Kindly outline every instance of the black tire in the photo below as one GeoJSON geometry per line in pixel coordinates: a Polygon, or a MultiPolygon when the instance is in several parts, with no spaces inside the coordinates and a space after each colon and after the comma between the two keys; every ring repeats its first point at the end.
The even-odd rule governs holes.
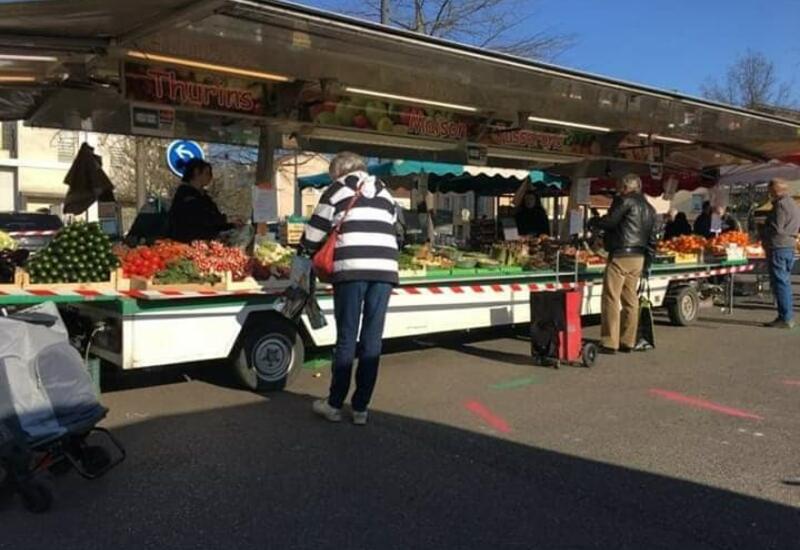
{"type": "Polygon", "coordinates": [[[233,370],[238,380],[245,388],[258,392],[284,390],[302,369],[304,358],[304,345],[297,326],[290,321],[278,315],[250,319],[242,332],[232,359],[233,370]]]}
{"type": "Polygon", "coordinates": [[[672,324],[676,326],[689,326],[695,322],[698,316],[700,305],[700,298],[695,288],[690,286],[685,286],[679,288],[675,294],[668,297],[667,310],[672,324]]]}
{"type": "Polygon", "coordinates": [[[597,357],[599,353],[599,349],[597,345],[593,343],[589,342],[584,344],[581,351],[581,362],[583,366],[587,368],[591,368],[596,362],[597,357]]]}
{"type": "Polygon", "coordinates": [[[25,508],[32,513],[42,513],[46,512],[52,507],[53,499],[52,491],[49,484],[41,479],[31,479],[19,485],[18,490],[25,508]]]}

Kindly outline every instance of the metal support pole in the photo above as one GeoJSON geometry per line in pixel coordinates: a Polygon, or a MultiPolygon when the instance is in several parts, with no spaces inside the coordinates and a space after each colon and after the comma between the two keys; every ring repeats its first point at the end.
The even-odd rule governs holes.
{"type": "Polygon", "coordinates": [[[137,211],[142,209],[147,201],[147,195],[145,167],[145,146],[142,142],[142,137],[133,137],[135,145],[135,183],[136,187],[135,192],[137,211]]]}
{"type": "Polygon", "coordinates": [[[260,130],[258,156],[256,167],[256,174],[255,183],[262,191],[270,194],[269,200],[273,202],[267,212],[260,212],[256,218],[258,235],[265,235],[267,231],[267,223],[278,221],[278,199],[275,178],[275,164],[274,153],[277,146],[279,136],[271,126],[262,126],[260,130]]]}

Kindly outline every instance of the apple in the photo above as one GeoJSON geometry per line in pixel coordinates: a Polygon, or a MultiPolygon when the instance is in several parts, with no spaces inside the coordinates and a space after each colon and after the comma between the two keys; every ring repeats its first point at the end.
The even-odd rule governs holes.
{"type": "Polygon", "coordinates": [[[335,116],[337,120],[339,125],[349,127],[353,125],[355,115],[354,110],[351,106],[348,101],[341,101],[337,106],[335,112],[335,116]]]}
{"type": "Polygon", "coordinates": [[[339,121],[335,114],[331,112],[325,111],[321,111],[315,119],[315,123],[321,125],[330,126],[334,126],[339,125],[339,121]]]}
{"type": "Polygon", "coordinates": [[[359,114],[354,117],[353,122],[354,126],[358,128],[363,129],[371,128],[370,118],[363,114],[359,114]]]}

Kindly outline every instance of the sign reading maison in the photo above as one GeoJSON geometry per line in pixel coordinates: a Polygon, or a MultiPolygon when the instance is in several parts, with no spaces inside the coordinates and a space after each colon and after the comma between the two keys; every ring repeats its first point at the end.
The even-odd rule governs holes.
{"type": "Polygon", "coordinates": [[[130,100],[181,107],[191,107],[199,109],[251,115],[263,115],[264,111],[262,85],[240,79],[192,70],[170,68],[127,62],[125,62],[125,96],[130,100]]]}

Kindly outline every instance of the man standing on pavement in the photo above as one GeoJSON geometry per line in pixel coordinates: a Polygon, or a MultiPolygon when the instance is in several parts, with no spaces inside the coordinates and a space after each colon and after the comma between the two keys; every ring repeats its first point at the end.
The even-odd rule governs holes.
{"type": "Polygon", "coordinates": [[[605,353],[612,354],[618,351],[629,352],[635,348],[639,312],[638,287],[643,270],[649,269],[649,264],[655,250],[656,230],[656,212],[643,195],[641,181],[637,175],[629,174],[621,179],[617,188],[618,194],[615,198],[607,215],[599,220],[597,227],[605,232],[605,247],[609,254],[609,260],[606,268],[603,287],[601,316],[602,330],[601,350],[605,353]]]}
{"type": "Polygon", "coordinates": [[[794,266],[797,237],[800,230],[800,208],[789,193],[789,188],[785,181],[774,178],[769,185],[769,193],[772,200],[772,209],[768,215],[762,236],[762,243],[766,252],[771,286],[778,308],[778,317],[765,326],[774,328],[791,329],[795,328],[791,274],[794,266]]]}

